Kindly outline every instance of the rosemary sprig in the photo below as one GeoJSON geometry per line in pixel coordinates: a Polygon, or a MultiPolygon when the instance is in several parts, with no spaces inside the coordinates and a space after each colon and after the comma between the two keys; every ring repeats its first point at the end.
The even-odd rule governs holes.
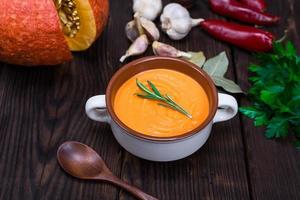
{"type": "Polygon", "coordinates": [[[192,117],[192,115],[186,110],[175,102],[168,94],[164,95],[163,96],[152,82],[148,80],[147,82],[151,88],[153,90],[151,90],[142,83],[137,79],[136,78],[136,83],[139,88],[145,93],[143,94],[137,93],[136,95],[139,97],[147,99],[156,100],[161,102],[159,103],[158,104],[158,105],[173,109],[185,115],[189,118],[191,119],[192,117]]]}

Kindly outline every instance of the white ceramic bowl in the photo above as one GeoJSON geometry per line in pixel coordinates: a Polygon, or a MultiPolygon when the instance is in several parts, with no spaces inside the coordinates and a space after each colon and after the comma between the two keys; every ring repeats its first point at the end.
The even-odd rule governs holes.
{"type": "Polygon", "coordinates": [[[92,120],[109,123],[113,132],[114,136],[121,146],[125,148],[129,152],[141,158],[153,161],[171,161],[180,159],[189,156],[200,148],[207,140],[210,134],[213,123],[229,120],[236,115],[238,107],[237,103],[234,97],[226,94],[218,94],[212,80],[205,72],[195,65],[187,61],[175,58],[154,56],[152,57],[146,57],[129,63],[116,72],[110,81],[106,91],[106,95],[100,95],[92,97],[86,102],[86,113],[92,120]],[[136,132],[128,127],[118,119],[113,109],[114,96],[121,85],[132,76],[143,71],[157,68],[162,68],[176,70],[189,76],[196,80],[204,89],[209,99],[210,104],[209,115],[204,123],[192,131],[179,136],[171,137],[153,137],[136,132]]]}

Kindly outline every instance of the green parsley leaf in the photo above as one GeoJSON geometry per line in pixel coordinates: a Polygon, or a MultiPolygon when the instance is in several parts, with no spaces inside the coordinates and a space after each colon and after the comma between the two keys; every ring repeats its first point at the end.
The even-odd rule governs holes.
{"type": "Polygon", "coordinates": [[[249,77],[249,81],[252,83],[252,87],[248,90],[249,98],[253,104],[247,107],[242,107],[239,109],[241,113],[254,120],[255,126],[266,126],[265,136],[268,138],[283,138],[290,134],[296,138],[296,144],[300,149],[300,66],[300,59],[294,46],[291,42],[284,44],[275,42],[273,46],[273,52],[269,53],[258,53],[256,56],[259,64],[251,64],[249,67],[249,71],[253,72],[253,76],[249,77]]]}
{"type": "Polygon", "coordinates": [[[242,113],[248,117],[252,119],[254,119],[254,124],[255,126],[259,126],[266,125],[267,124],[269,120],[268,121],[268,117],[265,112],[258,110],[254,107],[242,107],[238,110],[242,113]]]}
{"type": "Polygon", "coordinates": [[[267,138],[275,138],[286,137],[288,134],[288,129],[289,127],[288,120],[284,118],[280,117],[274,117],[269,123],[267,126],[267,130],[266,130],[265,134],[267,138]]]}

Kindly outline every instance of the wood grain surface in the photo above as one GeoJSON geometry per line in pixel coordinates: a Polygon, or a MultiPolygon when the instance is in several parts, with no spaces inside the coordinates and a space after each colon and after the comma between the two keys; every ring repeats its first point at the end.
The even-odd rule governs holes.
{"type": "MultiPolygon", "coordinates": [[[[146,161],[129,154],[116,142],[108,125],[91,121],[85,115],[84,106],[87,99],[92,96],[104,93],[111,76],[123,65],[118,60],[130,44],[124,34],[124,26],[132,17],[132,0],[110,0],[110,18],[104,33],[88,51],[74,54],[73,62],[58,66],[27,68],[0,63],[0,193],[0,200],[32,199],[39,200],[129,200],[134,198],[127,193],[109,184],[83,181],[74,178],[66,174],[58,165],[56,158],[56,152],[59,145],[68,140],[75,140],[93,147],[103,158],[111,170],[118,176],[162,200],[237,199],[259,199],[292,200],[300,199],[300,153],[287,141],[274,141],[265,139],[263,135],[264,128],[256,128],[249,119],[239,115],[230,121],[214,125],[211,136],[206,144],[198,151],[187,158],[175,162],[163,163],[146,161]]],[[[198,28],[194,28],[186,38],[180,41],[173,42],[162,33],[161,41],[168,43],[182,50],[203,51],[208,58],[224,50],[230,59],[230,69],[226,76],[238,82],[245,91],[249,87],[247,66],[254,61],[252,54],[215,40],[198,28]]],[[[281,16],[280,25],[269,28],[279,37],[289,27],[289,37],[300,50],[299,34],[300,30],[300,2],[296,0],[267,0],[268,11],[281,16]]],[[[206,0],[197,0],[195,6],[190,10],[193,17],[214,18],[223,18],[211,12],[206,0]]],[[[250,104],[243,95],[235,95],[241,106],[250,104]]],[[[152,55],[150,47],[145,55],[152,55]]],[[[170,1],[165,0],[164,5],[170,1]]]]}

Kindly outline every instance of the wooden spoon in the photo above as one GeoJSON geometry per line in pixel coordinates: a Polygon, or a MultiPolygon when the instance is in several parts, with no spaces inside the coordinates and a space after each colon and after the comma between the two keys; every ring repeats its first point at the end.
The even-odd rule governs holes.
{"type": "Polygon", "coordinates": [[[86,145],[81,143],[72,141],[69,141],[62,144],[58,149],[57,154],[57,158],[59,163],[64,170],[71,175],[80,179],[104,181],[114,184],[126,190],[132,194],[139,199],[144,200],[158,200],[158,199],[147,194],[143,192],[139,189],[135,187],[128,184],[117,177],[109,170],[105,163],[102,159],[93,149],[86,145]]]}

